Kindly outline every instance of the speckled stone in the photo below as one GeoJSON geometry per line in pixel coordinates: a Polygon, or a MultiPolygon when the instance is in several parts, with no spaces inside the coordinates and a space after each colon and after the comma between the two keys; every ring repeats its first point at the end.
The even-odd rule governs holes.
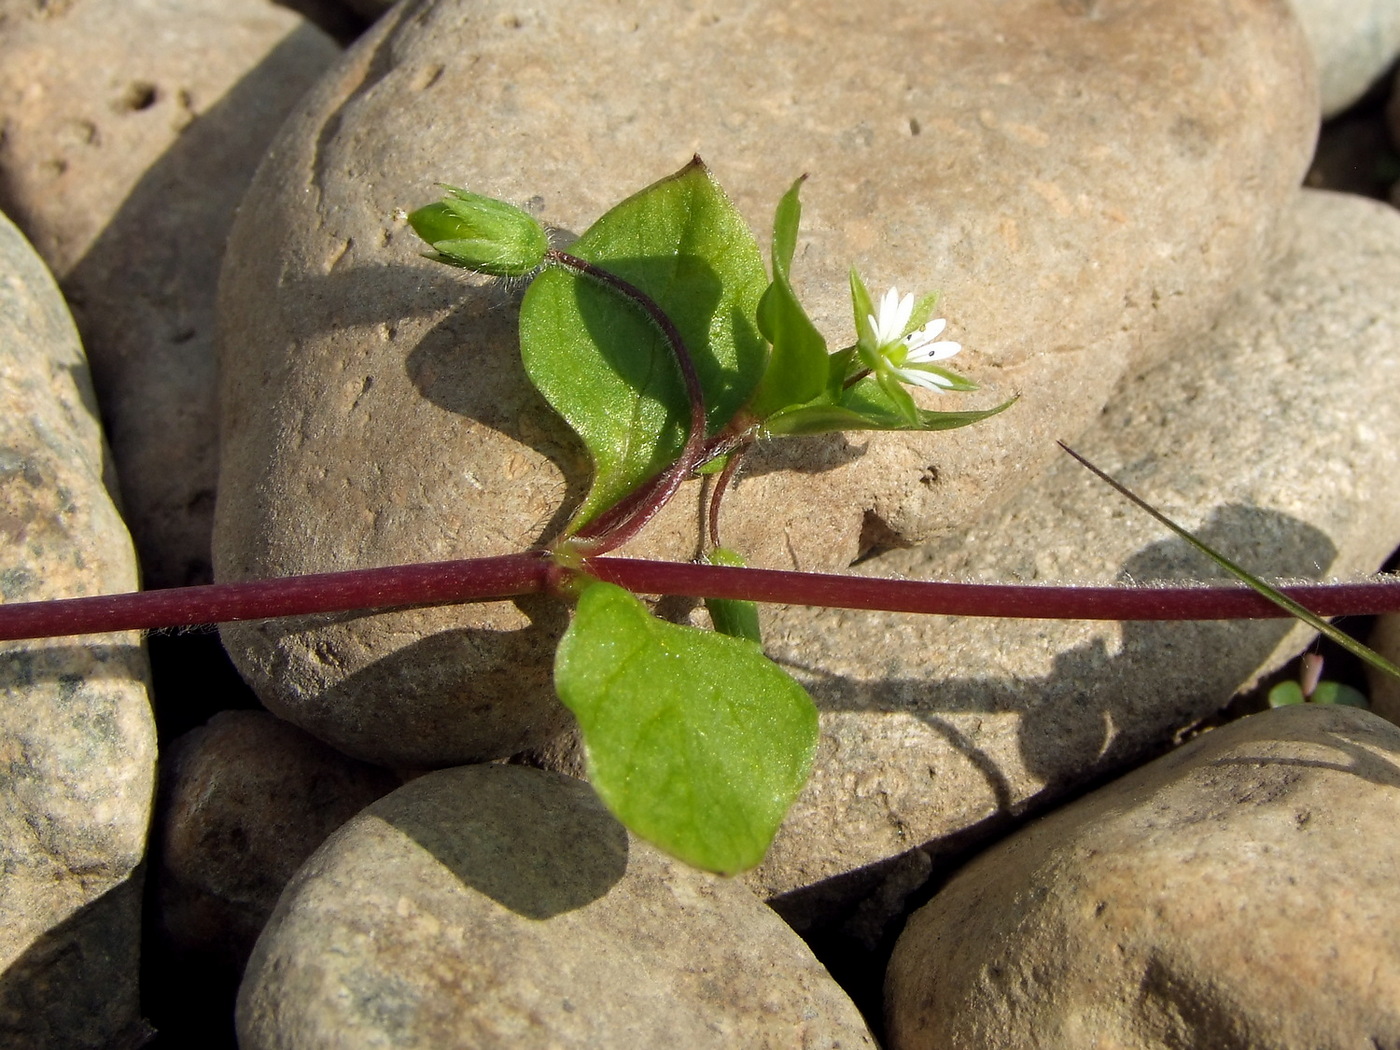
{"type": "Polygon", "coordinates": [[[1393,831],[1400,814],[1400,730],[1366,711],[1308,705],[1262,713],[1205,734],[1184,747],[1019,832],[975,859],[910,920],[896,947],[887,976],[887,1037],[890,1050],[1018,1050],[1025,1047],[1275,1047],[1281,1050],[1337,1050],[1400,1045],[1400,881],[1400,854],[1393,831]]]}
{"type": "Polygon", "coordinates": [[[0,204],[22,227],[61,282],[86,346],[147,587],[207,583],[212,576],[209,548],[217,474],[217,430],[214,304],[219,269],[231,219],[271,138],[293,104],[340,51],[329,38],[272,0],[72,0],[10,18],[0,35],[0,204]]]}
{"type": "Polygon", "coordinates": [[[238,1030],[241,1050],[532,1048],[587,1047],[752,1048],[820,1050],[874,1048],[859,1013],[795,934],[739,883],[698,872],[626,834],[582,781],[516,766],[486,765],[429,773],[374,804],[336,833],[303,867],[286,889],[249,962],[239,999],[238,1030]]]}
{"type": "MultiPolygon", "coordinates": [[[[147,692],[148,666],[137,634],[0,643],[0,941],[0,1045],[39,1050],[135,1047],[147,1031],[140,1016],[137,989],[141,881],[136,868],[144,853],[154,777],[155,733],[147,692]]],[[[133,590],[138,580],[132,546],[107,486],[112,481],[81,345],[53,278],[17,229],[0,215],[0,535],[0,601],[13,602],[133,590]]]]}
{"type": "MultiPolygon", "coordinates": [[[[288,124],[243,205],[220,289],[225,352],[222,497],[216,521],[216,574],[227,579],[510,552],[550,537],[587,479],[579,448],[523,382],[511,292],[429,264],[396,210],[428,202],[444,180],[531,205],[545,222],[578,232],[620,199],[702,153],[756,231],[769,230],[773,205],[798,173],[809,172],[795,281],[835,346],[850,335],[847,268],[857,263],[873,287],[939,288],[966,369],[985,389],[956,407],[989,406],[1019,391],[1017,408],[967,432],[813,438],[761,448],[726,508],[727,539],[759,565],[842,569],[880,529],[916,542],[947,533],[1007,496],[1056,455],[1048,436],[1074,437],[1092,422],[1120,377],[1157,359],[1204,325],[1261,258],[1311,153],[1317,106],[1304,39],[1284,3],[955,1],[929,11],[889,2],[855,13],[847,4],[722,2],[697,11],[552,1],[526,10],[501,2],[443,0],[394,7],[322,82],[288,124]]],[[[223,639],[268,708],[352,753],[384,763],[437,764],[492,757],[538,743],[563,724],[548,684],[549,654],[563,618],[537,605],[495,604],[225,629],[223,639]]],[[[695,547],[694,502],[688,489],[632,550],[687,558],[695,547]]]]}

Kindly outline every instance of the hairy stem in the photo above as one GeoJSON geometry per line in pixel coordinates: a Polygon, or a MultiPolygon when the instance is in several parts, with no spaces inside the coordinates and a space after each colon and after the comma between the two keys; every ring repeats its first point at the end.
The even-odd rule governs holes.
{"type": "MultiPolygon", "coordinates": [[[[469,602],[564,590],[562,578],[570,572],[541,551],[500,557],[431,563],[123,594],[0,605],[0,641],[142,629],[170,628],[275,617],[469,602]]],[[[1246,587],[1155,588],[994,585],[918,581],[613,558],[587,558],[581,564],[582,571],[637,592],[898,612],[1047,619],[1130,620],[1200,620],[1278,618],[1291,615],[1246,587]]],[[[1291,586],[1280,590],[1321,616],[1400,612],[1400,578],[1365,583],[1291,586]]]]}

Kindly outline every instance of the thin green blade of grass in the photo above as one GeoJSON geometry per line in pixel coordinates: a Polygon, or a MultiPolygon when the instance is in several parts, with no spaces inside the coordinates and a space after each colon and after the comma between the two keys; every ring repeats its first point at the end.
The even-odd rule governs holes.
{"type": "Polygon", "coordinates": [[[1259,594],[1378,670],[1400,680],[1400,668],[1382,656],[1238,565],[1183,528],[1063,442],[1058,442],[1061,448],[1096,476],[1214,562],[1259,594]]]}

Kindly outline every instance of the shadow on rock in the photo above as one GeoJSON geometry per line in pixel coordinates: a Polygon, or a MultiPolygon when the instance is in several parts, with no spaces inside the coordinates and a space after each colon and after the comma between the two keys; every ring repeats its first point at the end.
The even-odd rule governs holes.
{"type": "Polygon", "coordinates": [[[136,984],[140,883],[139,877],[122,882],[85,904],[38,936],[0,975],[0,1045],[41,1050],[134,1050],[145,1043],[152,1032],[140,1016],[136,984]]]}
{"type": "MultiPolygon", "coordinates": [[[[1101,638],[1056,655],[1049,675],[1023,679],[937,677],[858,680],[805,668],[817,706],[823,710],[914,713],[980,770],[1002,809],[1012,806],[1012,792],[995,759],[978,748],[959,727],[939,716],[957,713],[1013,713],[1019,716],[1018,747],[1027,772],[1044,784],[1043,793],[1057,796],[1067,787],[1120,768],[1163,742],[1163,735],[1194,722],[1227,701],[1239,684],[1246,682],[1295,624],[1290,620],[1129,622],[1122,624],[1121,646],[1114,653],[1101,638]]],[[[1271,511],[1241,506],[1220,507],[1196,535],[1244,565],[1284,567],[1294,576],[1320,577],[1337,553],[1328,536],[1310,525],[1271,511]]],[[[1232,581],[1232,577],[1174,536],[1146,548],[1125,562],[1119,579],[1136,584],[1232,581]]],[[[999,620],[996,641],[1007,648],[1035,645],[1035,621],[999,620]]]]}
{"type": "Polygon", "coordinates": [[[559,775],[543,774],[514,767],[492,767],[492,776],[459,776],[471,768],[432,774],[373,804],[365,813],[384,821],[416,841],[467,886],[526,918],[543,920],[577,909],[603,897],[625,874],[629,850],[627,833],[584,783],[559,775]],[[563,790],[546,792],[531,784],[543,776],[557,781],[563,790]]]}

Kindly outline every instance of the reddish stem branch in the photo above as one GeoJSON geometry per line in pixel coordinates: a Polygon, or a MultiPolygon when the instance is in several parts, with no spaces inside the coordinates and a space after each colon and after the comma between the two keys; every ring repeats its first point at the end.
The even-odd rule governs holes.
{"type": "MultiPolygon", "coordinates": [[[[0,605],[0,640],[189,626],[241,620],[492,600],[558,589],[562,570],[540,551],[492,558],[452,561],[113,595],[0,605]]],[[[1246,587],[1133,588],[991,585],[901,580],[612,558],[586,560],[585,568],[599,578],[644,594],[671,594],[843,608],[951,615],[1094,620],[1193,620],[1277,618],[1289,615],[1246,587]]],[[[1400,612],[1400,579],[1356,584],[1292,586],[1280,589],[1321,616],[1400,612]]]]}
{"type": "Polygon", "coordinates": [[[703,392],[694,361],[679,330],[671,319],[650,296],[626,280],[591,262],[557,249],[550,249],[546,254],[547,260],[597,281],[632,302],[652,320],[668,343],[681,375],[688,399],[690,416],[687,440],[678,458],[646,489],[644,497],[634,496],[612,508],[579,531],[578,539],[590,541],[585,545],[591,553],[600,554],[620,546],[637,534],[674,495],[681,484],[700,463],[703,455],[707,422],[703,392]]]}

